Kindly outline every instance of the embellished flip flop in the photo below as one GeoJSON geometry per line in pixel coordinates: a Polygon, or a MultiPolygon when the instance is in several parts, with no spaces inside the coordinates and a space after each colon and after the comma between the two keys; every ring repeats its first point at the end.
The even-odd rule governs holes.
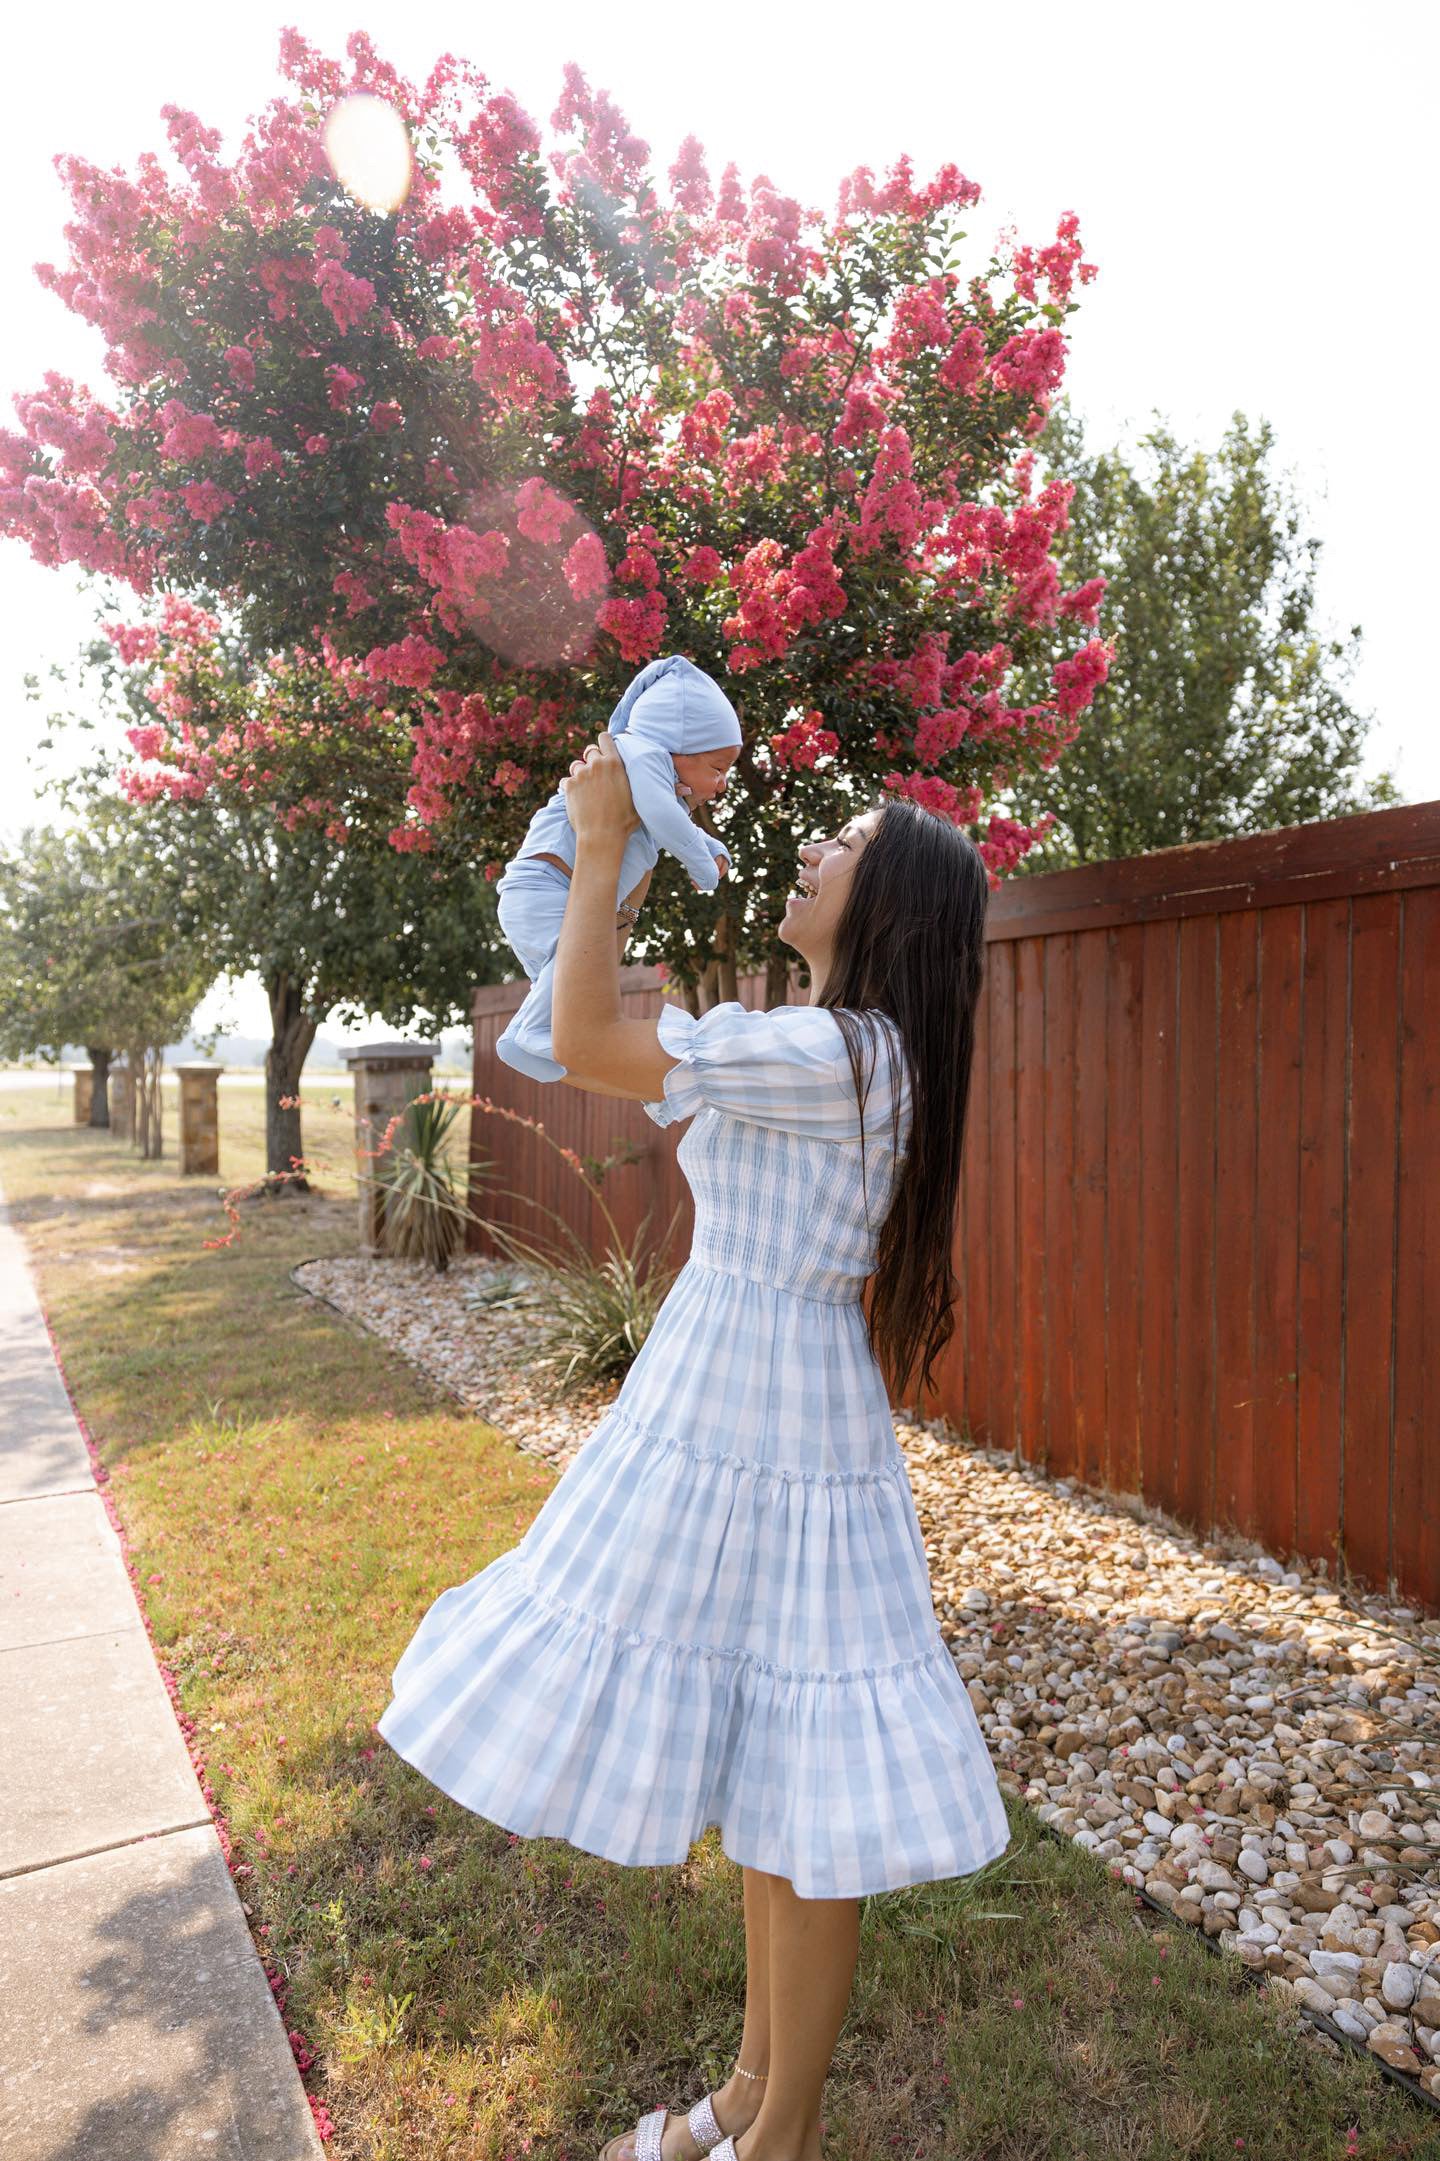
{"type": "MultiPolygon", "coordinates": [[[[732,2138],[722,2135],[711,2104],[711,2097],[708,2093],[691,2107],[686,2116],[686,2124],[692,2138],[705,2154],[713,2151],[720,2161],[737,2161],[732,2138]]],[[[671,2111],[661,2104],[639,2120],[633,2132],[635,2161],[661,2161],[661,2137],[671,2111]]],[[[631,2133],[623,2133],[610,2140],[602,2150],[599,2161],[615,2161],[616,2150],[631,2133]]]]}

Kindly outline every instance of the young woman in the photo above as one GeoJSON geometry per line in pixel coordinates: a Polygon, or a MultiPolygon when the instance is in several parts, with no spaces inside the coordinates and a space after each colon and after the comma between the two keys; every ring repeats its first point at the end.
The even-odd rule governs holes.
{"type": "Polygon", "coordinates": [[[621,1013],[614,894],[626,837],[637,821],[622,758],[604,735],[573,763],[564,790],[577,845],[553,983],[553,1045],[571,1086],[639,1101],[658,1125],[689,1118],[678,1158],[696,1198],[693,1246],[618,1394],[516,1547],[434,1603],[401,1660],[381,1733],[448,1794],[521,1836],[555,1835],[622,1864],[680,1863],[709,1824],[743,1873],[747,1968],[744,2032],[732,2077],[684,2114],[656,2107],[602,2151],[613,2161],[820,2161],[821,2095],[853,1983],[863,1895],[976,1870],[1007,1848],[1009,1823],[980,1727],[936,1623],[918,1519],[888,1404],[910,1401],[953,1329],[951,1247],[989,883],[978,852],[958,829],[901,799],[870,807],[799,851],[799,876],[779,931],[811,969],[809,1004],[753,1012],[732,1001],[697,1018],[673,1003],[643,1021],[621,1013]],[[860,1295],[874,1276],[868,1325],[860,1295]]]}

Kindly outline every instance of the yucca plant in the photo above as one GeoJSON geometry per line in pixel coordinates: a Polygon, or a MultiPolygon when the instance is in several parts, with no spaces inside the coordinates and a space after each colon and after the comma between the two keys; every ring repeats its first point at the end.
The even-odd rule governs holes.
{"type": "Polygon", "coordinates": [[[560,1249],[546,1249],[507,1226],[486,1220],[484,1226],[509,1259],[524,1266],[532,1287],[529,1301],[537,1315],[537,1350],[527,1364],[546,1380],[542,1392],[555,1402],[570,1390],[623,1376],[641,1348],[677,1271],[660,1263],[658,1256],[667,1247],[680,1212],[678,1206],[662,1239],[652,1246],[646,1242],[651,1215],[646,1215],[628,1247],[610,1219],[611,1245],[603,1257],[596,1259],[556,1210],[543,1210],[555,1218],[563,1237],[560,1249]]]}
{"type": "Polygon", "coordinates": [[[373,1174],[381,1190],[381,1249],[391,1257],[426,1261],[439,1273],[445,1271],[464,1241],[468,1222],[480,1220],[458,1192],[448,1156],[448,1136],[464,1101],[436,1094],[414,1100],[407,1106],[393,1145],[385,1149],[373,1174]]]}

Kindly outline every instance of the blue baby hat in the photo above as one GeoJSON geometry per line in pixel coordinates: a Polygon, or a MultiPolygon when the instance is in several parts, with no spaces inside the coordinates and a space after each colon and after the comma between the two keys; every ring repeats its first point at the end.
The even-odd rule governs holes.
{"type": "Polygon", "coordinates": [[[651,661],[631,680],[611,716],[607,727],[613,735],[627,731],[659,744],[673,755],[687,755],[706,750],[741,745],[743,738],[739,718],[726,694],[710,676],[681,654],[670,654],[651,661]]]}

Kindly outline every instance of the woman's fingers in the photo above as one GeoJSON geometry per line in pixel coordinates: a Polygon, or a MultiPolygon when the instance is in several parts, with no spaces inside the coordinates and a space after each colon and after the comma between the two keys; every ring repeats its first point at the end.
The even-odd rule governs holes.
{"type": "Polygon", "coordinates": [[[606,733],[596,743],[588,744],[579,758],[572,760],[569,778],[562,784],[572,824],[577,830],[628,832],[641,822],[634,806],[628,774],[613,738],[606,733]]]}

